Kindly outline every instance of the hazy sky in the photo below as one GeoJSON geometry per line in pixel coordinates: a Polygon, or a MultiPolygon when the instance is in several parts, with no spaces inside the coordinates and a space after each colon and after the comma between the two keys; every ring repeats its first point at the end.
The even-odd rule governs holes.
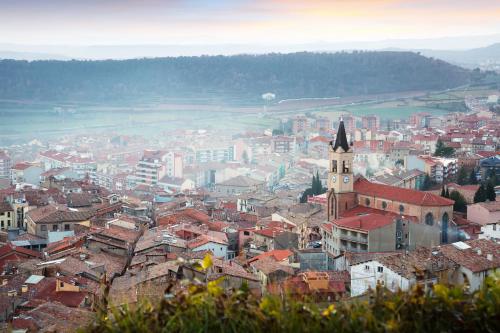
{"type": "Polygon", "coordinates": [[[77,45],[100,44],[175,44],[179,43],[196,44],[229,43],[291,43],[359,41],[411,38],[427,38],[500,33],[500,0],[285,0],[162,0],[0,0],[0,43],[35,44],[72,44],[77,45]]]}

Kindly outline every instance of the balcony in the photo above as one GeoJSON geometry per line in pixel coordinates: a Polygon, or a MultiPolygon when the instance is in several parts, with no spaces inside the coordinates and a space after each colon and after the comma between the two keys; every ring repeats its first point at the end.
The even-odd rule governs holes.
{"type": "Polygon", "coordinates": [[[342,240],[344,240],[358,243],[362,243],[367,244],[368,242],[368,237],[354,236],[347,234],[340,234],[339,238],[342,240]]]}
{"type": "Polygon", "coordinates": [[[368,249],[363,249],[359,247],[354,247],[347,245],[348,246],[342,245],[340,247],[341,252],[342,251],[343,251],[359,253],[367,252],[368,249]]]}

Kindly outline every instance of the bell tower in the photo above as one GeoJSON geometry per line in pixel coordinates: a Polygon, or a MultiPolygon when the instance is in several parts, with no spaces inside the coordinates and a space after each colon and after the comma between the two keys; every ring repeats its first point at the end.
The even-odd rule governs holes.
{"type": "Polygon", "coordinates": [[[353,152],[351,147],[348,142],[343,120],[341,118],[335,141],[330,142],[329,149],[329,168],[327,184],[328,184],[328,220],[334,219],[338,219],[342,212],[355,206],[355,195],[353,191],[353,152]]]}

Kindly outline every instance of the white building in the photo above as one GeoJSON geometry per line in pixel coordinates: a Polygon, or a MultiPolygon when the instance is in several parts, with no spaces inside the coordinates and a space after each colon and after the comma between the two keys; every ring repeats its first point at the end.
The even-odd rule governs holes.
{"type": "Polygon", "coordinates": [[[10,158],[4,151],[0,151],[0,179],[9,179],[10,177],[10,171],[12,164],[12,162],[10,158]]]}

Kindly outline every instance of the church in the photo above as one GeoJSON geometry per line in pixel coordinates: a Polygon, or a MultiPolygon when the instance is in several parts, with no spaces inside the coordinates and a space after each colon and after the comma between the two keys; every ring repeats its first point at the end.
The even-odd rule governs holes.
{"type": "Polygon", "coordinates": [[[431,193],[379,184],[372,183],[361,176],[353,176],[353,153],[352,145],[348,142],[343,121],[341,119],[335,140],[329,143],[329,159],[327,203],[327,211],[328,221],[322,225],[324,246],[328,252],[336,255],[344,251],[363,252],[392,251],[405,249],[411,250],[418,246],[432,246],[448,243],[457,240],[457,229],[452,221],[454,201],[431,193]]]}

